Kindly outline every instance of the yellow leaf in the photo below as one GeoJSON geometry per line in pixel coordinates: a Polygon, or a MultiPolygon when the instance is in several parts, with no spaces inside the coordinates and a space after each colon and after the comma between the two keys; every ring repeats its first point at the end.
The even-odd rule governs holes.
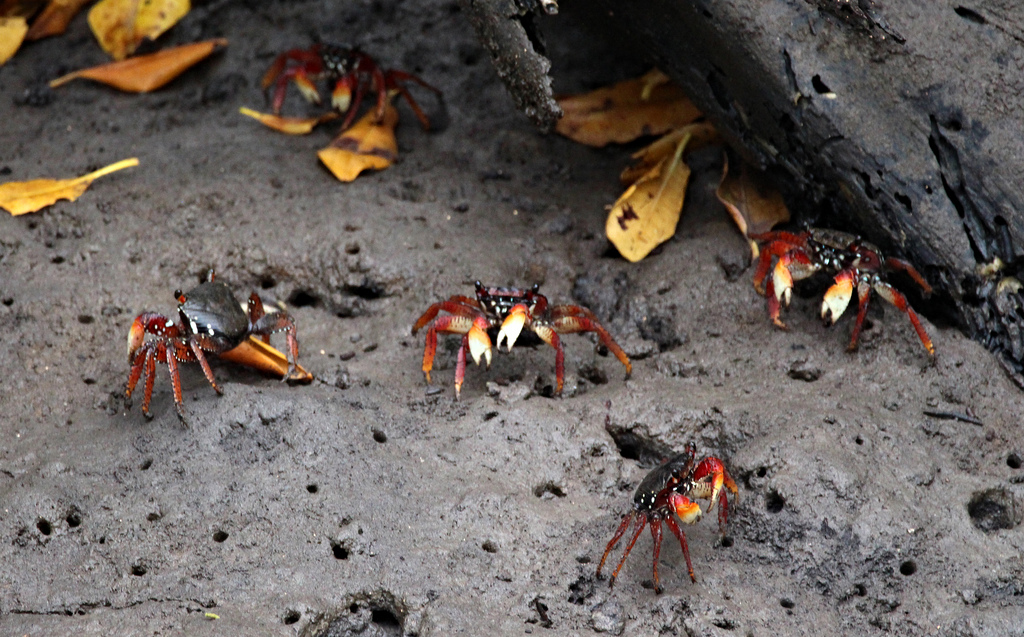
{"type": "Polygon", "coordinates": [[[731,217],[750,244],[753,258],[757,258],[759,252],[756,241],[750,240],[751,235],[761,234],[770,231],[774,226],[790,220],[790,214],[781,195],[770,182],[764,173],[742,163],[737,174],[730,174],[728,168],[728,159],[726,158],[721,182],[715,194],[727,209],[731,217]]]}
{"type": "Polygon", "coordinates": [[[660,138],[651,144],[633,154],[632,158],[639,162],[627,168],[620,174],[620,180],[623,185],[630,185],[647,173],[665,158],[673,154],[680,140],[689,135],[690,139],[686,147],[687,153],[715,144],[721,144],[722,141],[714,127],[709,122],[699,122],[683,126],[660,138]]]}
{"type": "Polygon", "coordinates": [[[101,0],[89,11],[88,22],[101,47],[116,60],[122,60],[134,52],[144,39],[154,40],[181,19],[190,9],[190,0],[101,0]]]}
{"type": "Polygon", "coordinates": [[[336,111],[330,111],[318,117],[303,118],[293,117],[285,117],[270,113],[263,113],[244,107],[240,107],[239,113],[255,119],[264,125],[270,128],[286,134],[295,135],[302,135],[309,134],[318,125],[338,118],[341,114],[336,111]]]}
{"type": "Polygon", "coordinates": [[[9,17],[7,18],[0,18],[0,65],[4,64],[17,52],[25,38],[28,28],[25,17],[9,17]]]}
{"type": "MultiPolygon", "coordinates": [[[[254,337],[250,337],[234,348],[219,354],[218,357],[226,360],[257,369],[263,372],[281,378],[288,376],[289,366],[287,356],[275,348],[254,337]]],[[[313,381],[313,375],[300,365],[296,364],[295,374],[290,378],[290,382],[299,382],[304,383],[313,381]]]]}
{"type": "Polygon", "coordinates": [[[331,142],[330,146],[319,151],[318,156],[339,181],[352,182],[364,169],[380,170],[389,167],[397,157],[397,143],[394,132],[398,119],[398,112],[389,100],[386,106],[384,115],[381,121],[377,122],[374,110],[369,111],[354,125],[331,142]]]}
{"type": "Polygon", "coordinates": [[[652,169],[626,190],[615,203],[606,221],[606,235],[623,257],[632,262],[641,260],[661,243],[673,236],[683,207],[690,169],[682,160],[682,154],[690,138],[687,133],[677,143],[673,154],[664,158],[652,169]]]}
{"type": "Polygon", "coordinates": [[[95,179],[127,167],[138,166],[138,158],[129,158],[78,178],[63,180],[42,179],[23,182],[11,182],[0,185],[0,206],[15,216],[37,211],[63,199],[74,201],[82,194],[95,179]]]}
{"type": "Polygon", "coordinates": [[[586,94],[559,98],[558,102],[564,113],[556,125],[557,132],[580,143],[600,147],[612,142],[625,143],[646,135],[658,135],[692,122],[700,117],[701,113],[669,78],[659,71],[654,70],[642,77],[621,82],[586,94]]]}
{"type": "Polygon", "coordinates": [[[64,33],[71,19],[75,17],[90,0],[51,0],[40,14],[33,22],[25,39],[32,41],[64,33]]]}
{"type": "Polygon", "coordinates": [[[114,62],[73,72],[49,82],[50,88],[56,88],[72,80],[80,78],[89,79],[103,83],[123,91],[143,93],[155,90],[165,85],[192,66],[227,44],[227,39],[220,38],[212,40],[176,47],[118,62],[114,62]]]}

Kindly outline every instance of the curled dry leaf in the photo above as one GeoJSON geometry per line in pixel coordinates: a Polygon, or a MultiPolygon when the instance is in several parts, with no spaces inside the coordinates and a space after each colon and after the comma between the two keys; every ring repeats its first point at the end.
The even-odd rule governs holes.
{"type": "Polygon", "coordinates": [[[632,262],[641,260],[660,244],[673,236],[681,213],[691,169],[683,162],[683,153],[690,139],[690,134],[685,134],[676,143],[673,154],[665,157],[623,193],[613,206],[606,223],[606,235],[623,257],[632,262]]]}
{"type": "Polygon", "coordinates": [[[340,113],[336,111],[330,111],[318,117],[303,118],[293,117],[286,117],[269,113],[263,113],[244,107],[240,107],[239,112],[244,115],[255,119],[264,125],[270,128],[286,134],[295,135],[302,135],[309,134],[317,125],[331,121],[340,117],[340,113]]]}
{"type": "Polygon", "coordinates": [[[190,9],[190,0],[101,0],[89,11],[88,18],[89,25],[103,50],[116,60],[123,60],[134,52],[144,39],[155,39],[180,20],[190,9]]]}
{"type": "Polygon", "coordinates": [[[51,81],[50,87],[55,88],[75,79],[81,78],[95,80],[123,91],[143,93],[158,89],[165,85],[192,66],[227,45],[227,40],[222,38],[175,47],[151,54],[76,71],[51,81]]]}
{"type": "Polygon", "coordinates": [[[665,158],[674,153],[680,140],[689,134],[689,141],[686,146],[687,153],[715,144],[723,143],[716,130],[709,122],[699,122],[683,126],[665,135],[646,147],[634,153],[632,157],[637,163],[625,169],[620,175],[620,180],[623,185],[628,185],[634,183],[646,174],[665,158]]]}
{"type": "Polygon", "coordinates": [[[701,113],[669,78],[658,70],[653,70],[642,77],[625,81],[584,94],[559,98],[558,102],[564,113],[556,125],[557,132],[580,143],[600,147],[612,142],[625,143],[646,135],[658,135],[690,123],[701,117],[701,113]]]}
{"type": "MultiPolygon", "coordinates": [[[[265,373],[281,378],[288,376],[289,366],[287,358],[284,354],[275,348],[254,337],[250,337],[238,346],[225,352],[218,354],[218,357],[224,359],[257,369],[265,373]]],[[[296,373],[289,382],[309,383],[314,379],[312,374],[296,363],[296,373]]]]}
{"type": "Polygon", "coordinates": [[[386,106],[383,118],[379,122],[373,109],[366,113],[362,118],[332,141],[330,145],[318,152],[318,156],[339,181],[352,182],[363,170],[370,169],[379,170],[389,167],[397,157],[397,142],[394,131],[398,121],[398,111],[389,100],[386,106]]]}
{"type": "Polygon", "coordinates": [[[776,225],[790,220],[790,214],[781,195],[774,187],[763,172],[742,163],[734,174],[729,173],[728,158],[726,157],[722,179],[716,191],[717,197],[725,206],[733,220],[750,244],[753,258],[757,258],[759,251],[756,242],[750,239],[751,235],[761,234],[769,231],[776,225]]]}
{"type": "Polygon", "coordinates": [[[64,34],[69,23],[91,0],[50,0],[45,8],[33,22],[26,37],[27,40],[32,41],[55,35],[64,34]]]}
{"type": "Polygon", "coordinates": [[[0,206],[15,216],[37,211],[62,199],[74,201],[84,192],[95,179],[127,167],[138,166],[138,158],[129,158],[77,178],[62,180],[42,179],[23,182],[11,182],[0,185],[0,206]]]}
{"type": "Polygon", "coordinates": [[[2,65],[14,55],[20,47],[25,38],[28,29],[27,20],[23,17],[0,17],[0,65],[2,65]]]}

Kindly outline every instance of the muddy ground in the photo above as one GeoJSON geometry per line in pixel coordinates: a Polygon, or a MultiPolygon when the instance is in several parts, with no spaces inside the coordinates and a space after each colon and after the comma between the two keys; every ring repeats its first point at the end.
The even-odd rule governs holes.
{"type": "MultiPolygon", "coordinates": [[[[813,293],[794,299],[787,333],[772,328],[750,281],[744,243],[714,200],[718,153],[695,157],[696,177],[677,236],[651,258],[632,266],[610,253],[603,235],[604,206],[614,199],[626,149],[595,151],[538,132],[516,111],[454,2],[201,4],[169,36],[175,42],[225,35],[231,43],[222,54],[153,95],[130,96],[81,81],[50,93],[44,80],[104,60],[80,16],[67,36],[30,45],[0,71],[0,165],[4,181],[75,175],[132,155],[142,164],[98,181],[79,201],[0,221],[0,405],[0,632],[4,635],[587,635],[596,632],[636,635],[1024,635],[1024,445],[1020,431],[1022,396],[989,353],[952,328],[924,321],[938,352],[931,362],[903,315],[876,302],[858,353],[846,354],[850,317],[829,329],[819,324],[813,293]],[[316,37],[359,42],[386,64],[416,72],[445,92],[446,109],[419,92],[441,130],[425,134],[405,109],[399,133],[401,163],[343,186],[318,165],[315,154],[335,131],[286,138],[239,116],[238,106],[264,107],[258,79],[275,54],[316,37]],[[124,408],[125,335],[139,311],[174,312],[173,290],[194,286],[210,267],[243,298],[254,288],[269,302],[284,302],[298,323],[302,363],[318,381],[293,387],[228,364],[214,364],[225,395],[217,396],[194,364],[183,372],[189,428],[176,417],[166,370],[159,370],[150,420],[124,408]],[[553,351],[523,348],[496,357],[490,371],[471,366],[458,403],[452,385],[457,339],[444,339],[430,386],[419,372],[423,343],[409,328],[426,306],[451,294],[470,294],[475,279],[499,285],[541,283],[550,300],[590,306],[634,360],[633,378],[590,337],[566,336],[566,391],[555,399],[553,351]],[[649,535],[641,537],[612,592],[594,569],[641,479],[662,456],[690,442],[725,461],[741,491],[722,542],[712,516],[686,529],[698,583],[689,582],[678,545],[668,537],[660,560],[663,595],[652,592],[649,535]],[[924,413],[972,416],[977,424],[924,413]]],[[[644,69],[642,64],[614,58],[563,18],[547,21],[557,89],[579,90],[644,69]]]]}

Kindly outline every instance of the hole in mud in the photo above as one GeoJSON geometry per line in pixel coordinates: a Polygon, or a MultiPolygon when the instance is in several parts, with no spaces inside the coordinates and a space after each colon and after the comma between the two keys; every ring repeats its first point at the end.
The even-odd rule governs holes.
{"type": "Polygon", "coordinates": [[[905,576],[910,576],[916,573],[917,567],[916,563],[912,560],[908,560],[901,563],[899,569],[900,573],[905,576]]]}
{"type": "Polygon", "coordinates": [[[386,443],[388,439],[387,435],[384,431],[377,429],[373,429],[372,436],[375,441],[379,443],[386,443]]]}
{"type": "Polygon", "coordinates": [[[734,540],[729,536],[725,536],[721,538],[721,546],[725,548],[731,548],[734,544],[734,540]]]}
{"type": "Polygon", "coordinates": [[[349,612],[353,614],[354,614],[358,613],[359,609],[359,605],[356,603],[352,603],[349,607],[349,612]]]}
{"type": "Polygon", "coordinates": [[[902,193],[896,192],[893,197],[905,208],[905,210],[909,213],[913,211],[912,201],[909,196],[902,193]]]}
{"type": "Polygon", "coordinates": [[[348,548],[341,544],[336,542],[332,542],[331,545],[333,555],[335,559],[342,560],[346,560],[350,557],[350,552],[348,548]]]}
{"type": "Polygon", "coordinates": [[[3,305],[4,305],[9,307],[13,305],[14,301],[14,299],[10,297],[7,297],[2,300],[3,305]]]}
{"type": "Polygon", "coordinates": [[[569,593],[568,602],[582,606],[588,598],[592,597],[595,591],[595,586],[592,578],[582,575],[569,585],[569,593]]]}
{"type": "Polygon", "coordinates": [[[214,541],[218,543],[224,542],[230,535],[222,530],[217,530],[212,536],[214,541]]]}
{"type": "Polygon", "coordinates": [[[482,549],[487,552],[493,554],[498,552],[498,548],[496,544],[490,540],[486,540],[481,546],[482,549]]]}
{"type": "Polygon", "coordinates": [[[312,293],[305,290],[295,290],[288,298],[288,305],[295,307],[315,307],[320,305],[320,297],[312,293]]]}
{"type": "Polygon", "coordinates": [[[314,494],[318,492],[319,488],[317,484],[313,483],[306,485],[306,489],[309,493],[314,494]]]}
{"type": "Polygon", "coordinates": [[[560,486],[552,482],[548,482],[537,486],[534,489],[535,496],[542,498],[549,497],[565,497],[566,493],[560,486]]]}
{"type": "Polygon", "coordinates": [[[361,285],[346,285],[343,290],[345,294],[368,300],[374,300],[379,299],[386,295],[383,287],[377,284],[370,282],[365,282],[361,285]]]}
{"type": "Polygon", "coordinates": [[[1009,467],[1013,469],[1020,469],[1022,465],[1022,460],[1020,456],[1015,453],[1011,453],[1007,458],[1006,462],[1009,467]]]}
{"type": "Polygon", "coordinates": [[[975,11],[969,8],[961,6],[958,6],[953,9],[957,15],[972,23],[983,25],[987,23],[987,20],[981,15],[975,11]]]}
{"type": "Polygon", "coordinates": [[[147,521],[154,522],[160,520],[162,516],[159,512],[150,512],[146,517],[147,521]]]}
{"type": "Polygon", "coordinates": [[[779,513],[784,507],[785,503],[785,499],[782,495],[775,491],[771,491],[766,498],[766,508],[769,513],[779,513]]]}
{"type": "Polygon", "coordinates": [[[488,421],[491,420],[499,415],[500,414],[496,411],[492,411],[484,414],[483,419],[484,421],[488,421]]]}
{"type": "Polygon", "coordinates": [[[784,608],[791,609],[795,607],[795,602],[788,598],[782,598],[780,601],[780,605],[784,608]]]}
{"type": "Polygon", "coordinates": [[[276,280],[272,277],[267,275],[260,278],[260,288],[266,290],[275,287],[277,284],[276,280]]]}
{"type": "Polygon", "coordinates": [[[862,437],[859,434],[855,439],[855,443],[858,445],[863,445],[864,441],[862,437]]]}
{"type": "Polygon", "coordinates": [[[285,613],[282,619],[282,622],[287,625],[289,625],[297,623],[301,617],[301,613],[296,610],[289,609],[285,613]]]}
{"type": "Polygon", "coordinates": [[[93,385],[97,383],[96,379],[88,377],[83,379],[83,382],[87,385],[93,385]]]}
{"type": "Polygon", "coordinates": [[[75,528],[81,525],[82,521],[81,514],[77,511],[71,511],[65,516],[65,521],[70,528],[75,528]]]}
{"type": "Polygon", "coordinates": [[[37,522],[36,526],[40,533],[47,536],[51,535],[52,531],[52,526],[50,522],[44,518],[39,518],[37,522]]]}
{"type": "Polygon", "coordinates": [[[862,584],[856,584],[853,589],[854,594],[857,596],[862,597],[866,596],[867,592],[866,587],[862,584]]]}
{"type": "Polygon", "coordinates": [[[78,316],[78,322],[85,325],[92,324],[95,320],[93,316],[84,314],[78,316]]]}
{"type": "Polygon", "coordinates": [[[401,628],[401,623],[396,615],[388,609],[382,608],[372,610],[371,621],[382,628],[386,631],[400,634],[401,628]]]}
{"type": "Polygon", "coordinates": [[[144,461],[139,465],[140,470],[146,471],[147,470],[151,467],[153,462],[152,459],[147,458],[147,459],[142,460],[144,461]]]}
{"type": "Polygon", "coordinates": [[[968,513],[975,527],[987,533],[1003,529],[1011,529],[1021,521],[1016,514],[1018,507],[1013,494],[1000,487],[973,493],[967,507],[968,513]]]}
{"type": "Polygon", "coordinates": [[[60,264],[64,263],[65,259],[63,256],[55,256],[51,259],[51,263],[56,264],[60,264]]]}
{"type": "Polygon", "coordinates": [[[147,570],[145,566],[141,563],[135,563],[131,568],[131,574],[135,576],[142,576],[146,574],[147,570]]]}
{"type": "Polygon", "coordinates": [[[953,118],[946,122],[944,126],[945,129],[955,132],[959,132],[963,129],[962,123],[959,119],[953,118]]]}
{"type": "Polygon", "coordinates": [[[762,466],[763,467],[759,467],[756,471],[755,474],[758,478],[762,478],[766,477],[767,473],[767,468],[762,466]]]}
{"type": "Polygon", "coordinates": [[[812,86],[817,93],[825,95],[833,93],[830,88],[826,85],[819,75],[815,74],[812,78],[812,86]]]}
{"type": "Polygon", "coordinates": [[[644,438],[629,430],[618,427],[606,425],[606,429],[613,439],[621,456],[624,458],[638,461],[642,466],[653,467],[659,464],[662,460],[671,456],[673,452],[667,446],[655,441],[644,438]]]}

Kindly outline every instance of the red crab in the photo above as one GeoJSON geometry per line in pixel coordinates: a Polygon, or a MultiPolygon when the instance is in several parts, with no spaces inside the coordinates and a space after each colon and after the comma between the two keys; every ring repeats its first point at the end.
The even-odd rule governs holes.
{"type": "Polygon", "coordinates": [[[456,294],[445,301],[433,304],[416,322],[412,329],[413,334],[428,324],[422,369],[429,384],[437,343],[437,332],[463,334],[462,344],[458,351],[455,376],[455,390],[458,398],[464,380],[467,351],[478,366],[482,356],[490,366],[492,345],[491,336],[494,331],[498,349],[507,338],[507,351],[511,350],[525,325],[541,340],[556,349],[556,393],[561,394],[564,382],[564,353],[558,334],[593,332],[626,368],[626,379],[631,373],[631,364],[627,355],[598,321],[589,309],[573,305],[549,306],[547,298],[539,292],[539,284],[528,290],[515,288],[485,287],[478,280],[475,284],[476,299],[456,294]],[[437,317],[442,310],[448,315],[437,317]]]}
{"type": "Polygon", "coordinates": [[[275,85],[272,101],[273,112],[278,115],[284,102],[289,81],[293,81],[307,100],[320,105],[321,99],[316,83],[320,78],[333,82],[331,103],[333,108],[346,115],[341,129],[347,129],[351,124],[367,91],[376,94],[376,114],[378,120],[383,118],[388,93],[393,90],[405,98],[426,131],[430,128],[429,120],[402,82],[411,81],[439,95],[441,91],[414,75],[400,70],[382,70],[372,57],[358,49],[318,42],[308,49],[293,49],[279,55],[262,78],[263,90],[275,85]]]}
{"type": "Polygon", "coordinates": [[[865,319],[872,290],[907,315],[929,355],[934,355],[934,347],[915,312],[909,305],[905,296],[884,280],[889,271],[902,271],[912,278],[926,294],[931,294],[932,288],[911,264],[901,259],[883,257],[878,248],[854,235],[826,229],[811,228],[798,233],[776,231],[752,236],[760,244],[760,255],[754,276],[755,289],[766,296],[770,318],[780,328],[787,329],[780,317],[781,306],[789,304],[794,282],[807,278],[822,270],[834,276],[834,283],[825,293],[820,315],[827,325],[833,324],[844,312],[856,288],[859,308],[848,349],[854,351],[865,319]],[[771,262],[777,258],[773,270],[771,262]]]}
{"type": "Polygon", "coordinates": [[[174,293],[178,303],[179,323],[158,313],[146,312],[135,317],[128,336],[128,356],[131,369],[127,383],[126,398],[128,408],[134,388],[145,371],[146,378],[142,410],[147,417],[151,417],[149,410],[157,362],[167,363],[170,374],[176,407],[180,418],[184,421],[184,409],[178,363],[198,362],[218,395],[222,393],[214,378],[206,352],[283,376],[285,380],[304,382],[312,381],[312,376],[297,364],[298,345],[295,325],[286,312],[265,314],[261,299],[254,292],[248,299],[248,315],[225,284],[215,281],[211,270],[208,280],[184,294],[179,290],[174,293]],[[290,357],[286,359],[281,353],[268,346],[270,334],[281,331],[286,333],[290,357]],[[145,340],[146,334],[155,335],[155,339],[145,340]],[[262,342],[248,337],[259,336],[262,342]]]}
{"type": "Polygon", "coordinates": [[[673,517],[673,512],[684,524],[692,524],[701,519],[703,513],[695,499],[705,499],[711,501],[705,512],[709,512],[720,502],[718,516],[720,533],[724,537],[728,514],[728,498],[723,486],[734,494],[734,507],[738,497],[738,488],[726,471],[720,459],[713,457],[704,458],[694,467],[695,447],[691,442],[684,452],[651,471],[640,484],[634,494],[632,510],[623,517],[621,524],[608,544],[597,568],[596,575],[599,579],[606,559],[625,533],[631,522],[635,521],[635,528],[619,562],[610,578],[610,587],[613,587],[619,572],[645,526],[649,525],[654,544],[653,557],[653,576],[655,591],[660,594],[662,590],[658,573],[658,562],[661,548],[662,532],[661,524],[664,522],[679,540],[691,580],[696,582],[685,535],[673,517]]]}

